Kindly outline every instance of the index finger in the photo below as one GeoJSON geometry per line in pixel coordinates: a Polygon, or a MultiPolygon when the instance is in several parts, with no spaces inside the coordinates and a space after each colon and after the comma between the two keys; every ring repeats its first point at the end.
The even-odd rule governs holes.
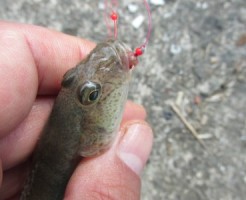
{"type": "Polygon", "coordinates": [[[0,30],[6,30],[21,34],[25,37],[27,45],[28,45],[33,56],[34,61],[37,69],[39,85],[38,94],[52,94],[57,93],[60,87],[60,83],[63,76],[65,72],[69,69],[73,67],[80,61],[95,47],[95,43],[87,40],[71,36],[52,30],[47,29],[42,27],[32,25],[13,23],[1,21],[0,24],[0,30]]]}
{"type": "Polygon", "coordinates": [[[7,134],[12,130],[26,117],[30,110],[37,95],[52,95],[57,93],[60,87],[60,83],[64,73],[85,57],[94,46],[94,43],[81,39],[36,26],[4,22],[0,22],[0,78],[1,82],[0,87],[0,137],[1,137],[7,134]]]}

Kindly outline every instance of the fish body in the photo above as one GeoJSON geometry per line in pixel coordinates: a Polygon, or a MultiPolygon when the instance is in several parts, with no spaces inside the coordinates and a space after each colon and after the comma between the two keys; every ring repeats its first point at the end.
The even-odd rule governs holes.
{"type": "Polygon", "coordinates": [[[81,157],[95,156],[106,150],[110,145],[114,139],[121,120],[125,102],[126,102],[131,73],[130,66],[136,63],[136,58],[132,56],[132,52],[122,43],[116,40],[109,40],[98,44],[92,52],[82,61],[75,67],[71,69],[64,75],[61,89],[56,99],[50,116],[44,128],[33,155],[33,167],[22,192],[20,200],[62,200],[64,195],[65,189],[68,182],[81,157]]]}

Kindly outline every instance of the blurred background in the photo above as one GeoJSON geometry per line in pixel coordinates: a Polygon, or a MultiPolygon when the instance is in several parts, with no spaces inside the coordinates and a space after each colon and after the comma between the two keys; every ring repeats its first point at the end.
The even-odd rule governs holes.
{"type": "MultiPolygon", "coordinates": [[[[246,200],[246,194],[246,0],[149,0],[152,15],[153,23],[152,35],[145,54],[140,58],[140,63],[135,69],[131,83],[129,98],[144,105],[148,113],[148,120],[155,132],[154,147],[142,177],[142,200],[246,200]],[[199,135],[195,138],[191,133],[199,135]]],[[[22,0],[14,1],[0,0],[0,18],[17,22],[35,24],[99,42],[107,39],[107,31],[105,21],[103,20],[104,4],[102,0],[22,0]]],[[[119,39],[134,48],[144,41],[147,31],[147,13],[142,0],[119,0],[118,12],[120,17],[119,22],[119,39]]]]}

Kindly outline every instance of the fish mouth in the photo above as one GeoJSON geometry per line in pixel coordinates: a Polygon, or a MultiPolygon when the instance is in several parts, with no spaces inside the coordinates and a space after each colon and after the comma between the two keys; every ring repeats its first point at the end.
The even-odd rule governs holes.
{"type": "Polygon", "coordinates": [[[124,71],[131,71],[132,67],[138,64],[138,60],[136,56],[135,57],[133,52],[128,46],[121,42],[117,40],[110,40],[106,42],[112,47],[112,48],[116,53],[116,54],[121,62],[122,66],[124,66],[124,71]]]}

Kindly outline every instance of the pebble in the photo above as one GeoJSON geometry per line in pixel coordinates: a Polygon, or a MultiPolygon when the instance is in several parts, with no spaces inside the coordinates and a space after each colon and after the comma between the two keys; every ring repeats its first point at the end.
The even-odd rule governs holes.
{"type": "Polygon", "coordinates": [[[150,4],[158,6],[164,5],[165,3],[165,1],[163,0],[150,0],[150,4]]]}
{"type": "Polygon", "coordinates": [[[169,34],[164,34],[162,38],[162,39],[164,42],[168,42],[170,40],[170,36],[167,35],[169,34]]]}
{"type": "Polygon", "coordinates": [[[176,102],[177,105],[180,106],[181,106],[182,103],[184,99],[184,93],[181,91],[179,91],[177,95],[176,102]]]}
{"type": "Polygon", "coordinates": [[[224,96],[225,95],[221,93],[217,93],[219,94],[216,94],[212,96],[211,96],[205,100],[208,102],[215,102],[213,103],[218,102],[219,102],[223,100],[224,96]]]}
{"type": "Polygon", "coordinates": [[[98,5],[99,10],[104,10],[105,8],[105,3],[101,2],[99,2],[98,5]]]}
{"type": "Polygon", "coordinates": [[[203,115],[201,119],[201,123],[202,125],[206,125],[208,121],[208,116],[207,115],[203,115]]]}
{"type": "Polygon", "coordinates": [[[237,46],[240,47],[246,45],[246,34],[242,34],[239,38],[236,43],[237,46]]]}
{"type": "Polygon", "coordinates": [[[192,153],[190,152],[186,152],[188,153],[183,154],[183,158],[187,164],[188,163],[189,163],[194,157],[192,153]]]}
{"type": "Polygon", "coordinates": [[[194,191],[190,190],[186,192],[182,195],[181,200],[201,200],[201,198],[199,194],[194,191]]]}
{"type": "Polygon", "coordinates": [[[219,58],[214,56],[210,58],[210,63],[213,64],[217,64],[219,62],[219,58]]]}
{"type": "Polygon", "coordinates": [[[202,178],[203,177],[203,173],[200,171],[199,170],[196,174],[197,179],[198,178],[202,178]]]}
{"type": "Polygon", "coordinates": [[[201,141],[202,140],[210,139],[214,136],[213,135],[209,134],[199,134],[198,137],[201,141]]]}
{"type": "Polygon", "coordinates": [[[143,15],[139,15],[131,22],[133,23],[131,23],[134,28],[137,29],[143,24],[144,20],[145,19],[143,15]]]}
{"type": "Polygon", "coordinates": [[[138,10],[138,5],[132,3],[128,5],[128,8],[129,12],[134,13],[138,10]]]}
{"type": "Polygon", "coordinates": [[[180,53],[181,53],[182,50],[180,46],[178,45],[176,45],[172,44],[170,48],[170,52],[174,55],[176,55],[180,53]]]}
{"type": "Polygon", "coordinates": [[[202,9],[204,10],[208,8],[208,4],[205,2],[199,2],[196,4],[197,8],[202,9]]]}
{"type": "Polygon", "coordinates": [[[164,111],[164,113],[163,114],[165,119],[167,120],[171,120],[173,116],[173,114],[172,113],[168,111],[164,111]]]}
{"type": "Polygon", "coordinates": [[[240,137],[241,142],[242,141],[246,141],[246,135],[244,135],[240,137]]]}
{"type": "Polygon", "coordinates": [[[194,99],[194,103],[197,105],[200,105],[202,101],[202,100],[201,96],[197,95],[196,95],[194,99]]]}
{"type": "Polygon", "coordinates": [[[205,96],[208,96],[210,94],[211,88],[209,83],[208,82],[204,82],[206,83],[203,83],[199,85],[198,84],[198,89],[201,94],[205,96]]]}

